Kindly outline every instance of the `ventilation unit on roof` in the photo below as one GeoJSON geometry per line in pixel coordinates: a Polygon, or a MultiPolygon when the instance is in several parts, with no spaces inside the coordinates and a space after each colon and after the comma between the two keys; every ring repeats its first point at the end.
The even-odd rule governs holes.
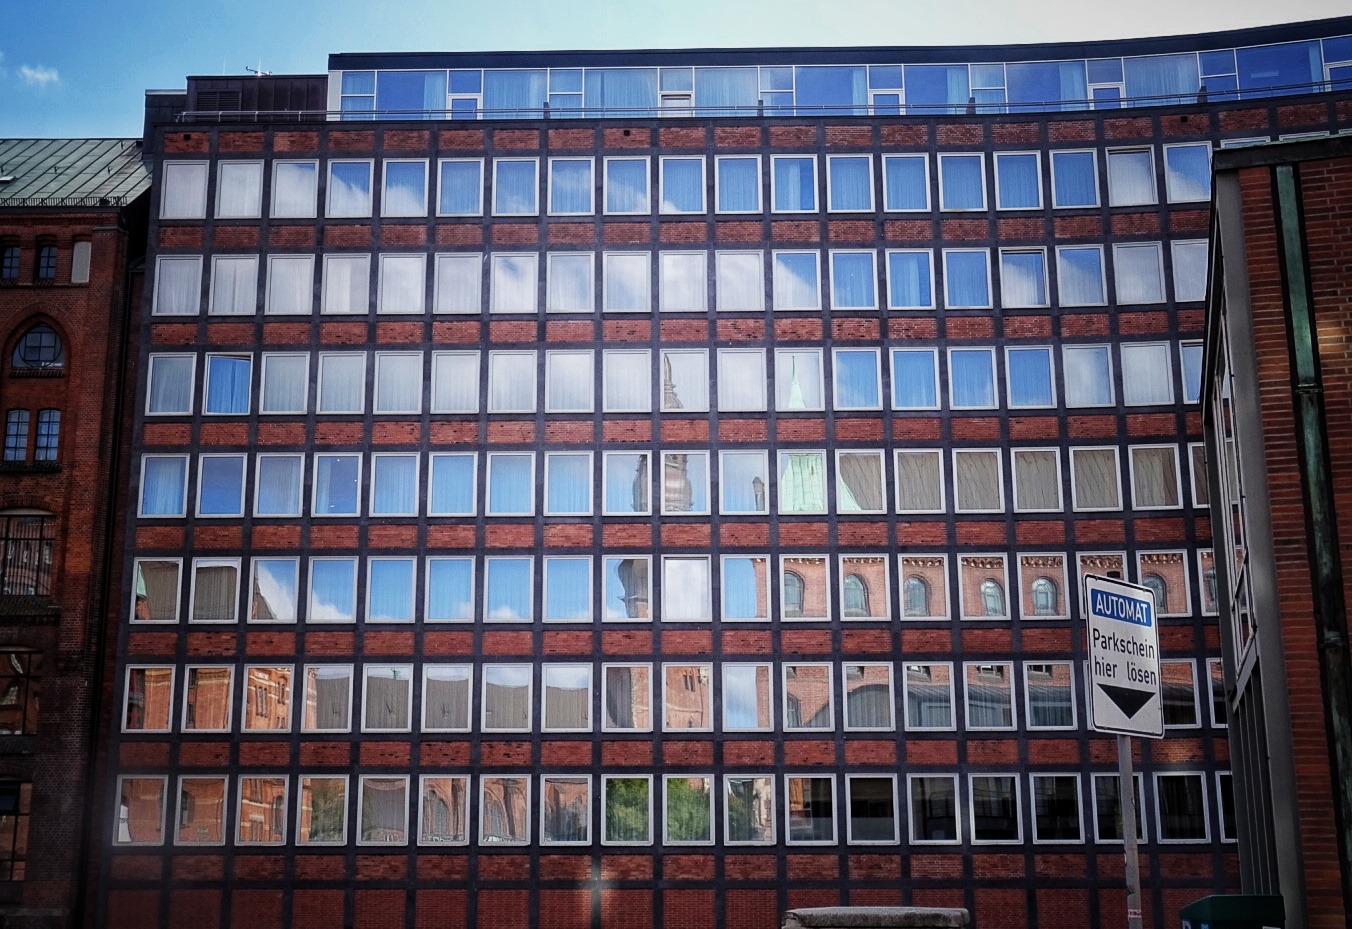
{"type": "Polygon", "coordinates": [[[196,93],[194,109],[198,111],[241,111],[241,93],[237,91],[200,91],[196,93]]]}

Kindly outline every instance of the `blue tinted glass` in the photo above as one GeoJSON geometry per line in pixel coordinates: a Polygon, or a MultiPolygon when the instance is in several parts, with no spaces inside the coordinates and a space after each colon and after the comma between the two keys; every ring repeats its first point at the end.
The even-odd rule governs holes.
{"type": "Polygon", "coordinates": [[[433,514],[466,514],[474,512],[474,458],[469,455],[433,455],[431,461],[431,473],[429,485],[429,512],[433,514]]]}
{"type": "Polygon", "coordinates": [[[655,116],[658,99],[657,69],[653,68],[635,69],[587,69],[585,76],[585,105],[589,108],[603,108],[616,111],[615,115],[634,116],[655,116]]]}
{"type": "Polygon", "coordinates": [[[661,161],[661,192],[663,212],[690,213],[704,211],[704,183],[702,158],[666,158],[661,161]]]}
{"type": "Polygon", "coordinates": [[[893,407],[899,409],[931,409],[937,406],[937,398],[935,368],[935,354],[928,350],[892,350],[893,383],[893,407]]]}
{"type": "MultiPolygon", "coordinates": [[[[364,114],[369,112],[373,105],[373,99],[369,97],[344,97],[341,101],[341,108],[342,112],[347,113],[364,114]]],[[[361,119],[366,117],[360,115],[346,116],[343,119],[361,119]]]]}
{"type": "Polygon", "coordinates": [[[871,164],[869,156],[836,156],[828,158],[828,179],[831,209],[837,211],[868,211],[872,209],[872,191],[871,164]]]}
{"type": "Polygon", "coordinates": [[[978,155],[953,155],[940,158],[941,190],[941,208],[945,210],[979,210],[985,208],[982,168],[982,157],[978,155]]]}
{"type": "Polygon", "coordinates": [[[546,457],[546,512],[567,514],[591,512],[591,472],[590,459],[584,454],[553,454],[546,457]]]}
{"type": "Polygon", "coordinates": [[[1095,88],[1092,94],[1095,109],[1119,109],[1121,105],[1121,91],[1115,87],[1095,88]]]}
{"type": "Polygon", "coordinates": [[[383,215],[402,216],[426,215],[426,165],[422,162],[404,162],[386,161],[384,165],[384,187],[382,207],[383,215]]]}
{"type": "Polygon", "coordinates": [[[835,407],[840,409],[876,408],[880,403],[880,386],[876,352],[870,350],[838,350],[835,354],[835,407]]]}
{"type": "Polygon", "coordinates": [[[1107,346],[1066,348],[1063,355],[1066,406],[1099,406],[1112,404],[1112,389],[1110,379],[1110,361],[1107,346]]]}
{"type": "Polygon", "coordinates": [[[532,512],[532,492],[531,481],[532,463],[530,455],[496,455],[490,458],[488,514],[519,514],[532,512]]]}
{"type": "Polygon", "coordinates": [[[764,112],[768,115],[788,115],[792,113],[793,96],[792,92],[762,92],[760,98],[764,105],[764,112]]]}
{"type": "Polygon", "coordinates": [[[583,160],[555,160],[550,163],[550,212],[557,214],[583,214],[592,212],[593,181],[592,176],[592,162],[583,160]]]}
{"type": "Polygon", "coordinates": [[[1087,63],[1088,79],[1090,83],[1121,83],[1123,79],[1122,62],[1120,58],[1108,58],[1106,59],[1090,59],[1087,63]]]}
{"type": "Polygon", "coordinates": [[[1207,144],[1165,147],[1166,189],[1169,199],[1173,201],[1206,201],[1210,199],[1211,187],[1210,150],[1207,144]]]}
{"type": "Polygon", "coordinates": [[[812,211],[816,209],[815,170],[815,161],[813,156],[775,158],[772,162],[774,187],[774,211],[812,211]]]}
{"type": "Polygon", "coordinates": [[[972,64],[970,68],[970,79],[972,88],[1003,88],[1005,84],[1005,66],[998,64],[972,64]]]}
{"type": "Polygon", "coordinates": [[[590,589],[590,560],[583,558],[547,558],[545,566],[544,618],[548,620],[591,620],[590,589]]]}
{"type": "Polygon", "coordinates": [[[1346,66],[1333,67],[1329,68],[1329,78],[1333,85],[1333,89],[1346,89],[1352,81],[1352,65],[1344,65],[1346,66]]]}
{"type": "Polygon", "coordinates": [[[862,105],[867,103],[866,70],[862,67],[808,66],[795,68],[796,84],[796,103],[799,113],[805,115],[816,115],[863,114],[862,105]]]}
{"type": "Polygon", "coordinates": [[[527,620],[532,616],[531,603],[531,561],[524,558],[490,558],[485,558],[485,619],[499,621],[527,620]]]}
{"type": "Polygon", "coordinates": [[[668,92],[693,92],[693,79],[691,69],[687,68],[661,68],[659,74],[660,90],[668,92]]]}
{"type": "Polygon", "coordinates": [[[998,89],[972,90],[972,95],[977,106],[976,112],[1004,112],[1005,92],[1002,88],[998,89]]]}
{"type": "Polygon", "coordinates": [[[953,408],[994,407],[995,401],[993,354],[986,350],[952,350],[949,355],[951,390],[951,404],[953,408]]]}
{"type": "Polygon", "coordinates": [[[536,196],[536,162],[532,160],[499,160],[495,164],[494,212],[499,215],[531,215],[537,211],[536,196]]]}
{"type": "Polygon", "coordinates": [[[414,563],[412,559],[372,559],[369,563],[369,604],[367,616],[368,621],[390,621],[411,622],[413,617],[414,563]]]}
{"type": "Polygon", "coordinates": [[[901,111],[900,105],[902,96],[898,93],[874,93],[873,98],[873,115],[900,115],[901,111]]]}
{"type": "Polygon", "coordinates": [[[1352,61],[1352,36],[1335,37],[1323,40],[1323,60],[1328,63],[1352,61]]]}
{"type": "Polygon", "coordinates": [[[607,213],[641,213],[649,211],[648,164],[647,160],[611,160],[606,163],[605,194],[606,198],[605,209],[607,213]]]}
{"type": "Polygon", "coordinates": [[[945,282],[946,304],[949,308],[985,307],[990,305],[988,262],[988,253],[984,251],[953,251],[945,253],[945,282]]]}
{"type": "Polygon", "coordinates": [[[214,457],[203,456],[200,460],[199,469],[200,496],[198,510],[201,516],[219,516],[240,515],[242,508],[242,498],[244,461],[242,456],[214,457]]]}
{"type": "Polygon", "coordinates": [[[477,70],[453,70],[449,72],[449,91],[453,94],[479,94],[482,90],[482,72],[477,70]]]}
{"type": "Polygon", "coordinates": [[[760,210],[760,196],[758,162],[756,158],[723,158],[716,161],[717,210],[725,212],[753,212],[760,210]]]}
{"type": "Polygon", "coordinates": [[[1032,154],[996,154],[996,163],[998,206],[1003,209],[1034,209],[1041,207],[1041,197],[1038,156],[1032,154]]]}
{"type": "Polygon", "coordinates": [[[498,116],[539,117],[542,113],[541,107],[547,96],[545,70],[496,70],[484,72],[483,107],[498,116]]]}
{"type": "Polygon", "coordinates": [[[258,515],[298,515],[300,510],[300,498],[302,462],[299,456],[265,456],[257,459],[257,493],[255,501],[255,509],[258,515]]]}
{"type": "Polygon", "coordinates": [[[210,356],[208,360],[207,391],[204,412],[218,414],[246,414],[249,408],[251,369],[251,359],[225,356],[210,356]]]}
{"type": "Polygon", "coordinates": [[[1103,263],[1103,252],[1097,247],[1059,249],[1057,255],[1057,269],[1060,304],[1067,306],[1101,305],[1105,298],[1103,263]]]}
{"type": "Polygon", "coordinates": [[[330,186],[339,190],[330,189],[330,199],[341,194],[342,201],[349,204],[364,199],[368,205],[371,192],[371,177],[372,165],[368,162],[330,162],[330,186]]]}
{"type": "Polygon", "coordinates": [[[755,68],[696,68],[694,74],[694,99],[701,115],[716,116],[731,116],[753,113],[759,99],[755,68]]]}
{"type": "Polygon", "coordinates": [[[442,621],[469,620],[473,618],[473,560],[469,558],[429,558],[427,571],[428,597],[426,620],[431,621],[442,621]]]}
{"type": "Polygon", "coordinates": [[[549,88],[551,92],[564,93],[581,93],[583,89],[583,73],[581,69],[552,69],[549,75],[549,88]]]}
{"type": "Polygon", "coordinates": [[[168,458],[144,458],[141,503],[141,512],[148,516],[183,516],[185,483],[187,462],[185,458],[172,457],[168,458]]]}
{"type": "Polygon", "coordinates": [[[1202,372],[1203,348],[1202,344],[1183,344],[1181,348],[1184,399],[1188,403],[1195,403],[1199,401],[1200,397],[1202,372]]]}
{"type": "Polygon", "coordinates": [[[372,495],[370,505],[372,515],[407,514],[416,512],[417,476],[417,457],[410,455],[383,455],[372,458],[372,495]]]}
{"type": "Polygon", "coordinates": [[[1092,151],[1052,152],[1052,164],[1054,207],[1067,207],[1096,206],[1098,201],[1095,174],[1095,155],[1092,151]]]}
{"type": "Polygon", "coordinates": [[[356,559],[312,559],[310,563],[310,604],[307,620],[313,622],[353,620],[355,616],[355,593],[356,559]]]}
{"type": "Polygon", "coordinates": [[[1230,75],[1235,73],[1235,55],[1233,50],[1228,49],[1219,51],[1201,52],[1199,56],[1201,74],[1205,77],[1220,75],[1230,75]]]}
{"type": "Polygon", "coordinates": [[[1012,251],[1001,253],[1000,262],[1002,301],[1006,308],[1046,306],[1047,302],[1045,255],[1042,251],[1012,251]]]}
{"type": "Polygon", "coordinates": [[[1010,407],[1048,407],[1053,405],[1050,350],[1043,348],[1031,349],[1010,349],[1007,353],[1010,407]]]}
{"type": "Polygon", "coordinates": [[[353,71],[343,73],[342,80],[342,95],[370,95],[375,93],[375,71],[353,71]]]}
{"type": "Polygon", "coordinates": [[[869,66],[868,71],[869,88],[874,89],[900,89],[904,86],[902,79],[902,66],[883,65],[885,66],[869,66]]]}
{"type": "Polygon", "coordinates": [[[1225,92],[1237,90],[1238,86],[1237,77],[1233,76],[1212,77],[1205,79],[1210,101],[1237,100],[1239,95],[1225,92]]]}
{"type": "Polygon", "coordinates": [[[360,467],[360,457],[355,455],[321,455],[316,458],[314,501],[314,515],[356,515],[358,511],[358,482],[360,467]]]}
{"type": "Polygon", "coordinates": [[[766,461],[763,455],[758,453],[724,454],[720,460],[719,481],[722,513],[755,513],[765,510],[765,493],[767,485],[766,461]],[[757,485],[761,490],[757,494],[757,485]]]}
{"type": "Polygon", "coordinates": [[[1282,88],[1274,93],[1287,94],[1309,92],[1311,82],[1322,81],[1323,73],[1321,52],[1318,41],[1311,41],[1236,50],[1240,90],[1271,88],[1282,88]]]}
{"type": "Polygon", "coordinates": [[[726,620],[743,619],[756,619],[765,616],[765,611],[761,605],[765,583],[757,574],[758,560],[753,558],[729,557],[722,561],[722,585],[723,601],[722,618],[726,620]]]}
{"type": "Polygon", "coordinates": [[[1191,102],[1182,98],[1195,95],[1199,87],[1199,80],[1197,58],[1194,53],[1175,55],[1160,55],[1124,59],[1126,96],[1130,98],[1147,98],[1147,102],[1174,103],[1191,102]]]}
{"type": "Polygon", "coordinates": [[[793,69],[789,67],[763,67],[759,69],[760,75],[760,86],[762,90],[771,91],[793,91],[793,69]]]}
{"type": "Polygon", "coordinates": [[[446,109],[447,85],[445,71],[381,71],[377,87],[376,108],[382,111],[393,111],[384,115],[384,118],[404,119],[413,118],[433,118],[431,111],[440,111],[446,109]]]}
{"type": "Polygon", "coordinates": [[[968,69],[966,65],[906,65],[905,72],[908,111],[915,110],[921,112],[938,107],[938,112],[958,113],[964,110],[970,95],[968,81],[968,69]]]}
{"type": "Polygon", "coordinates": [[[1088,92],[1084,62],[1080,61],[1011,64],[1007,66],[1007,95],[1009,103],[1044,103],[1083,101],[1088,98],[1088,92]]]}
{"type": "Polygon", "coordinates": [[[451,119],[474,119],[478,117],[479,106],[478,101],[470,99],[459,99],[451,101],[451,119]]]}
{"type": "Polygon", "coordinates": [[[552,116],[560,118],[579,118],[583,116],[583,100],[581,94],[551,93],[548,98],[552,116]]]}
{"type": "Polygon", "coordinates": [[[934,305],[931,275],[931,258],[929,252],[899,252],[888,255],[889,307],[897,309],[929,308],[934,305]]]}
{"type": "Polygon", "coordinates": [[[928,210],[927,170],[925,156],[884,156],[885,209],[890,211],[903,210],[928,210]]]}
{"type": "Polygon", "coordinates": [[[439,201],[438,212],[442,215],[476,215],[482,212],[482,163],[475,161],[460,162],[441,162],[440,169],[439,201]]]}
{"type": "Polygon", "coordinates": [[[849,253],[839,252],[832,255],[831,265],[832,283],[832,304],[835,309],[856,308],[871,308],[876,306],[876,281],[873,262],[873,253],[849,253]]]}

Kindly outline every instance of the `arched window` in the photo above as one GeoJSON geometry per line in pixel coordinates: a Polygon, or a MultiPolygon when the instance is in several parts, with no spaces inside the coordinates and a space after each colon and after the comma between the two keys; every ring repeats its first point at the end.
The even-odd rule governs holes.
{"type": "Polygon", "coordinates": [[[1168,611],[1168,603],[1167,586],[1162,577],[1157,574],[1152,573],[1143,575],[1142,584],[1152,590],[1155,600],[1155,608],[1158,613],[1164,613],[1168,611]]]}
{"type": "Polygon", "coordinates": [[[1055,615],[1057,611],[1057,589],[1055,583],[1047,577],[1039,577],[1032,583],[1032,591],[1033,611],[1035,615],[1055,615]]]}
{"type": "Polygon", "coordinates": [[[48,324],[40,323],[30,328],[20,339],[15,348],[12,360],[12,368],[59,368],[64,366],[65,362],[64,346],[59,336],[48,324]]]}
{"type": "Polygon", "coordinates": [[[865,617],[870,616],[868,590],[862,578],[855,574],[849,574],[844,578],[843,587],[845,617],[865,617]]]}
{"type": "Polygon", "coordinates": [[[988,579],[981,584],[981,593],[984,616],[1005,616],[1006,612],[1004,592],[1002,587],[996,580],[988,579]]]}
{"type": "Polygon", "coordinates": [[[792,572],[786,572],[784,576],[783,591],[783,609],[784,615],[794,617],[803,616],[805,593],[805,585],[801,576],[792,572]]]}
{"type": "Polygon", "coordinates": [[[0,595],[33,596],[50,596],[51,567],[55,520],[52,514],[33,509],[14,509],[0,512],[0,595]]]}
{"type": "Polygon", "coordinates": [[[915,617],[923,617],[931,615],[930,610],[930,591],[927,582],[919,576],[913,575],[906,578],[904,585],[904,611],[906,616],[915,617]]]}
{"type": "Polygon", "coordinates": [[[38,725],[42,653],[34,650],[10,647],[0,652],[0,734],[13,735],[32,735],[37,733],[38,725]]]}

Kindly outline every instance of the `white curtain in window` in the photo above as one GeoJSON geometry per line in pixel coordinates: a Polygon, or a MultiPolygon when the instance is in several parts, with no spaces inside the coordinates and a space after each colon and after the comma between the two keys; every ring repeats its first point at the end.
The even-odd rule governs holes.
{"type": "MultiPolygon", "coordinates": [[[[386,160],[383,165],[384,179],[381,208],[381,216],[412,217],[426,216],[427,211],[427,163],[423,161],[386,160]]],[[[433,108],[440,109],[444,107],[444,95],[433,108]]]]}
{"type": "Polygon", "coordinates": [[[547,353],[546,407],[551,412],[588,412],[593,406],[594,377],[593,372],[593,355],[591,351],[556,351],[547,353]]]}
{"type": "Polygon", "coordinates": [[[309,361],[308,355],[294,354],[264,354],[263,366],[260,413],[304,413],[308,383],[309,361]]]}
{"type": "Polygon", "coordinates": [[[876,306],[876,275],[874,267],[874,254],[870,252],[836,252],[831,255],[832,299],[833,308],[871,308],[876,306]]]}
{"type": "Polygon", "coordinates": [[[1063,367],[1067,407],[1109,405],[1112,401],[1111,368],[1107,346],[1068,346],[1063,351],[1063,367]]]}
{"type": "Polygon", "coordinates": [[[997,511],[1003,508],[999,461],[999,452],[954,452],[954,473],[956,504],[958,511],[997,511]]]}
{"type": "Polygon", "coordinates": [[[691,213],[704,211],[704,182],[703,159],[699,157],[665,157],[660,160],[661,178],[661,213],[691,213]]]}
{"type": "Polygon", "coordinates": [[[840,454],[837,461],[837,512],[881,512],[884,508],[882,462],[881,456],[874,452],[852,452],[840,454]]]}
{"type": "Polygon", "coordinates": [[[432,413],[477,413],[479,406],[479,352],[448,352],[432,354],[432,413]]]}
{"type": "Polygon", "coordinates": [[[483,103],[486,110],[494,111],[491,115],[498,117],[507,116],[521,118],[541,115],[541,107],[547,96],[546,71],[542,69],[494,70],[485,71],[483,89],[483,103]]]}
{"type": "Polygon", "coordinates": [[[535,313],[537,305],[538,255],[494,255],[491,262],[492,276],[491,311],[495,313],[535,313]]]}
{"type": "Polygon", "coordinates": [[[394,730],[409,728],[408,702],[411,684],[411,667],[366,666],[365,670],[364,729],[377,729],[394,730]]]}
{"type": "Polygon", "coordinates": [[[1048,511],[1060,509],[1059,472],[1055,452],[1048,450],[1016,450],[1013,455],[1015,486],[1015,501],[1017,509],[1048,511]]]}
{"type": "Polygon", "coordinates": [[[242,257],[215,257],[212,264],[212,287],[210,313],[217,315],[232,315],[251,314],[255,312],[257,300],[257,256],[242,257]]]}
{"type": "Polygon", "coordinates": [[[899,452],[896,458],[898,506],[899,512],[921,512],[942,510],[944,507],[940,452],[935,451],[899,452]]]}
{"type": "Polygon", "coordinates": [[[589,312],[594,308],[593,263],[591,252],[580,253],[552,254],[548,260],[548,283],[547,310],[551,312],[589,312]]]}
{"type": "Polygon", "coordinates": [[[1057,250],[1057,265],[1060,305],[1067,306],[1102,305],[1105,301],[1103,254],[1099,247],[1063,248],[1057,250]]]}
{"type": "Polygon", "coordinates": [[[1136,245],[1113,245],[1117,302],[1123,304],[1163,303],[1164,295],[1159,242],[1136,245]]]}
{"type": "Polygon", "coordinates": [[[828,158],[828,178],[830,194],[830,209],[834,211],[868,211],[872,204],[872,185],[871,162],[869,155],[853,155],[849,156],[832,156],[828,158]]]}
{"type": "Polygon", "coordinates": [[[711,617],[711,595],[709,559],[701,557],[679,557],[665,556],[663,560],[663,621],[708,621],[711,617]]]}
{"type": "MultiPolygon", "coordinates": [[[[855,685],[846,693],[846,725],[851,728],[890,729],[893,725],[892,712],[892,694],[889,680],[882,680],[875,682],[855,685]]],[[[876,671],[880,668],[886,671],[886,666],[863,666],[866,673],[876,671]]]]}
{"type": "Polygon", "coordinates": [[[1178,465],[1176,449],[1171,447],[1141,447],[1132,449],[1133,504],[1138,510],[1164,507],[1175,507],[1180,504],[1178,485],[1178,465]]]}
{"type": "Polygon", "coordinates": [[[270,256],[268,260],[268,275],[265,314],[309,314],[313,310],[314,255],[298,256],[270,256]]]}
{"type": "Polygon", "coordinates": [[[257,494],[254,507],[258,515],[300,515],[300,494],[302,478],[302,460],[300,455],[262,455],[257,458],[257,494]]]}
{"type": "Polygon", "coordinates": [[[319,358],[319,394],[317,413],[362,412],[365,389],[365,354],[321,354],[319,358]]]}
{"type": "Polygon", "coordinates": [[[352,670],[347,667],[320,666],[308,668],[306,672],[306,729],[323,730],[343,729],[347,727],[350,704],[352,670]]]}
{"type": "Polygon", "coordinates": [[[1041,194],[1038,155],[1030,153],[996,154],[996,165],[999,205],[1003,209],[1035,209],[1041,205],[1041,194]]]}
{"type": "Polygon", "coordinates": [[[1081,509],[1120,509],[1120,503],[1117,456],[1115,448],[1071,449],[1071,458],[1073,469],[1076,508],[1081,509]]]}
{"type": "Polygon", "coordinates": [[[918,308],[928,308],[934,305],[931,265],[933,256],[927,251],[889,252],[888,260],[889,294],[890,306],[897,309],[918,308]]]}
{"type": "Polygon", "coordinates": [[[1203,301],[1206,296],[1206,277],[1208,258],[1208,241],[1199,241],[1175,242],[1171,244],[1173,272],[1175,302],[1203,301]]]}
{"type": "Polygon", "coordinates": [[[529,412],[535,410],[536,380],[536,352],[499,352],[491,354],[489,360],[488,393],[488,412],[529,412]]]}
{"type": "Polygon", "coordinates": [[[815,161],[812,155],[772,158],[774,212],[809,212],[816,210],[815,161]]]}
{"type": "Polygon", "coordinates": [[[1141,97],[1158,98],[1148,102],[1156,104],[1189,102],[1181,98],[1197,94],[1199,86],[1198,58],[1192,53],[1173,55],[1154,55],[1124,58],[1124,70],[1126,96],[1130,98],[1141,97]]]}
{"type": "Polygon", "coordinates": [[[943,210],[979,210],[985,207],[983,167],[983,158],[979,155],[953,155],[940,158],[941,205],[943,210]]]}
{"type": "Polygon", "coordinates": [[[258,162],[220,162],[219,167],[216,218],[251,218],[259,216],[261,199],[262,175],[262,164],[258,162]]]}
{"type": "Polygon", "coordinates": [[[550,198],[549,211],[553,214],[587,214],[592,212],[593,179],[591,161],[587,159],[552,159],[549,166],[550,198]]]}
{"type": "Polygon", "coordinates": [[[881,401],[881,385],[879,379],[878,354],[876,349],[859,349],[851,350],[837,349],[834,353],[834,406],[836,410],[877,408],[881,401]]]}
{"type": "Polygon", "coordinates": [[[142,559],[136,562],[136,621],[174,621],[178,615],[180,583],[180,564],[175,561],[166,561],[142,559]]]}
{"type": "Polygon", "coordinates": [[[193,385],[194,357],[186,356],[153,356],[150,361],[149,392],[147,413],[190,413],[193,385]]]}
{"type": "Polygon", "coordinates": [[[417,513],[416,499],[418,486],[417,477],[418,455],[400,455],[378,454],[372,457],[372,497],[370,506],[372,515],[405,515],[417,513]]]}
{"type": "Polygon", "coordinates": [[[822,366],[822,357],[818,352],[811,350],[795,350],[777,349],[775,353],[776,406],[778,410],[818,410],[824,407],[822,366]]]}
{"type": "Polygon", "coordinates": [[[716,257],[717,308],[721,311],[760,311],[764,309],[763,257],[761,253],[719,252],[716,257]]]}
{"type": "Polygon", "coordinates": [[[884,206],[887,211],[926,210],[929,200],[926,158],[922,155],[884,156],[884,206]]]}
{"type": "Polygon", "coordinates": [[[603,353],[604,383],[604,408],[606,412],[646,412],[651,410],[651,354],[647,351],[628,351],[608,350],[603,353]]]}
{"type": "Polygon", "coordinates": [[[1045,253],[1040,251],[1005,251],[1000,254],[1001,288],[1003,306],[1009,308],[1038,307],[1047,305],[1045,253]]]}
{"type": "Polygon", "coordinates": [[[603,261],[604,289],[603,308],[607,311],[646,311],[651,309],[650,255],[646,254],[605,254],[603,261]]]}
{"type": "Polygon", "coordinates": [[[364,843],[402,845],[407,841],[407,781],[403,778],[363,777],[361,781],[362,795],[360,809],[360,838],[364,843]]]}
{"type": "Polygon", "coordinates": [[[661,309],[665,311],[704,311],[707,307],[707,259],[705,253],[661,253],[660,258],[661,309]]]}
{"type": "Polygon", "coordinates": [[[707,411],[709,407],[709,374],[707,353],[702,350],[685,351],[663,351],[661,355],[662,374],[662,410],[667,411],[707,411]]]}
{"type": "MultiPolygon", "coordinates": [[[[428,591],[427,600],[427,620],[432,621],[467,621],[473,618],[473,558],[432,558],[428,561],[427,574],[428,591]]],[[[437,471],[436,455],[434,456],[433,471],[437,471]]],[[[434,506],[431,512],[438,512],[434,506]]]]}
{"type": "Polygon", "coordinates": [[[329,176],[327,196],[327,217],[352,218],[371,216],[371,180],[372,164],[368,162],[336,162],[329,163],[329,176]]]}
{"type": "Polygon", "coordinates": [[[141,513],[148,516],[183,516],[187,461],[185,457],[166,456],[162,457],[144,457],[143,462],[143,473],[141,495],[141,513]]]}
{"type": "Polygon", "coordinates": [[[317,183],[317,165],[313,162],[275,162],[274,166],[272,200],[272,217],[277,218],[312,218],[315,214],[317,183]]]}
{"type": "Polygon", "coordinates": [[[422,372],[422,353],[382,353],[376,355],[375,413],[394,413],[419,412],[421,408],[423,379],[422,372]]]}
{"type": "Polygon", "coordinates": [[[522,666],[498,666],[488,665],[483,668],[484,683],[483,708],[483,727],[485,731],[502,730],[517,730],[529,728],[531,719],[530,694],[530,668],[522,666]]]}
{"type": "Polygon", "coordinates": [[[435,284],[434,313],[480,313],[482,301],[481,296],[482,255],[476,254],[438,254],[435,258],[435,284]]]}
{"type": "Polygon", "coordinates": [[[695,104],[701,115],[714,116],[724,116],[751,115],[757,104],[759,87],[756,68],[710,68],[694,68],[694,82],[695,104]]]}
{"type": "Polygon", "coordinates": [[[1170,357],[1172,347],[1166,343],[1151,343],[1141,344],[1123,343],[1121,347],[1123,402],[1128,405],[1157,405],[1173,403],[1173,396],[1170,357]]]}
{"type": "Polygon", "coordinates": [[[585,454],[552,453],[546,456],[546,511],[550,514],[584,514],[591,512],[591,492],[592,486],[590,457],[585,454]]]}
{"type": "Polygon", "coordinates": [[[200,308],[202,258],[198,257],[159,257],[156,264],[156,273],[154,315],[196,315],[200,308]]]}
{"type": "Polygon", "coordinates": [[[658,86],[656,68],[613,68],[589,69],[585,73],[585,106],[589,109],[603,108],[614,112],[610,114],[627,117],[654,116],[658,100],[658,86]]]}
{"type": "Polygon", "coordinates": [[[234,564],[196,563],[194,567],[193,600],[191,615],[191,622],[232,622],[236,620],[236,604],[238,593],[238,566],[234,564]]]}
{"type": "Polygon", "coordinates": [[[356,515],[358,508],[360,464],[361,458],[357,455],[322,454],[316,456],[314,478],[314,506],[316,515],[356,515]]]}
{"type": "Polygon", "coordinates": [[[424,728],[430,730],[466,730],[469,726],[470,667],[466,666],[444,666],[434,665],[426,667],[423,691],[424,728]]]}
{"type": "Polygon", "coordinates": [[[425,255],[394,255],[380,255],[380,271],[378,313],[424,313],[425,268],[425,255]]]}
{"type": "Polygon", "coordinates": [[[534,215],[537,211],[537,183],[538,163],[533,159],[498,159],[494,163],[493,211],[495,215],[534,215]]]}
{"type": "Polygon", "coordinates": [[[990,306],[989,253],[985,250],[956,250],[945,249],[943,253],[945,301],[949,308],[969,308],[990,306]]]}
{"type": "Polygon", "coordinates": [[[1107,156],[1109,200],[1111,206],[1145,205],[1157,202],[1152,152],[1148,149],[1109,151],[1107,156]]]}
{"type": "MultiPolygon", "coordinates": [[[[374,558],[369,560],[368,587],[368,621],[379,622],[411,622],[414,618],[413,595],[415,583],[415,563],[413,558],[374,558]]],[[[391,501],[395,506],[414,507],[411,499],[391,501]]]]}
{"type": "MultiPolygon", "coordinates": [[[[563,621],[589,621],[592,617],[590,572],[591,558],[557,557],[545,557],[544,562],[544,619],[563,621]]],[[[588,493],[583,505],[590,506],[590,494],[588,493]]],[[[586,480],[590,481],[590,469],[583,475],[586,480]]]]}
{"type": "Polygon", "coordinates": [[[325,255],[324,260],[323,304],[322,312],[328,314],[363,314],[369,311],[369,295],[370,255],[325,255]]]}
{"type": "Polygon", "coordinates": [[[160,218],[165,219],[200,219],[205,217],[208,168],[206,162],[165,162],[162,167],[162,196],[160,218]]]}
{"type": "Polygon", "coordinates": [[[591,667],[583,665],[547,666],[543,669],[544,700],[543,705],[544,714],[543,725],[546,730],[590,730],[591,667]]]}
{"type": "Polygon", "coordinates": [[[765,356],[763,350],[719,349],[717,354],[718,362],[718,406],[721,411],[762,411],[766,409],[766,377],[765,356]]]}

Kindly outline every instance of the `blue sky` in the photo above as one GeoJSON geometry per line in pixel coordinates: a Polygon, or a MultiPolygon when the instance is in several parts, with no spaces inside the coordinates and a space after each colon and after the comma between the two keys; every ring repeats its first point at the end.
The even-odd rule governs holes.
{"type": "Polygon", "coordinates": [[[0,2],[5,27],[0,36],[0,137],[133,136],[141,133],[144,89],[184,87],[187,74],[239,74],[258,64],[276,73],[312,73],[326,70],[328,53],[343,51],[421,51],[732,46],[932,45],[1069,41],[1206,31],[1347,15],[1349,0],[1138,0],[1090,3],[1083,0],[646,0],[388,0],[326,0],[132,0],[122,3],[62,0],[0,2]]]}

